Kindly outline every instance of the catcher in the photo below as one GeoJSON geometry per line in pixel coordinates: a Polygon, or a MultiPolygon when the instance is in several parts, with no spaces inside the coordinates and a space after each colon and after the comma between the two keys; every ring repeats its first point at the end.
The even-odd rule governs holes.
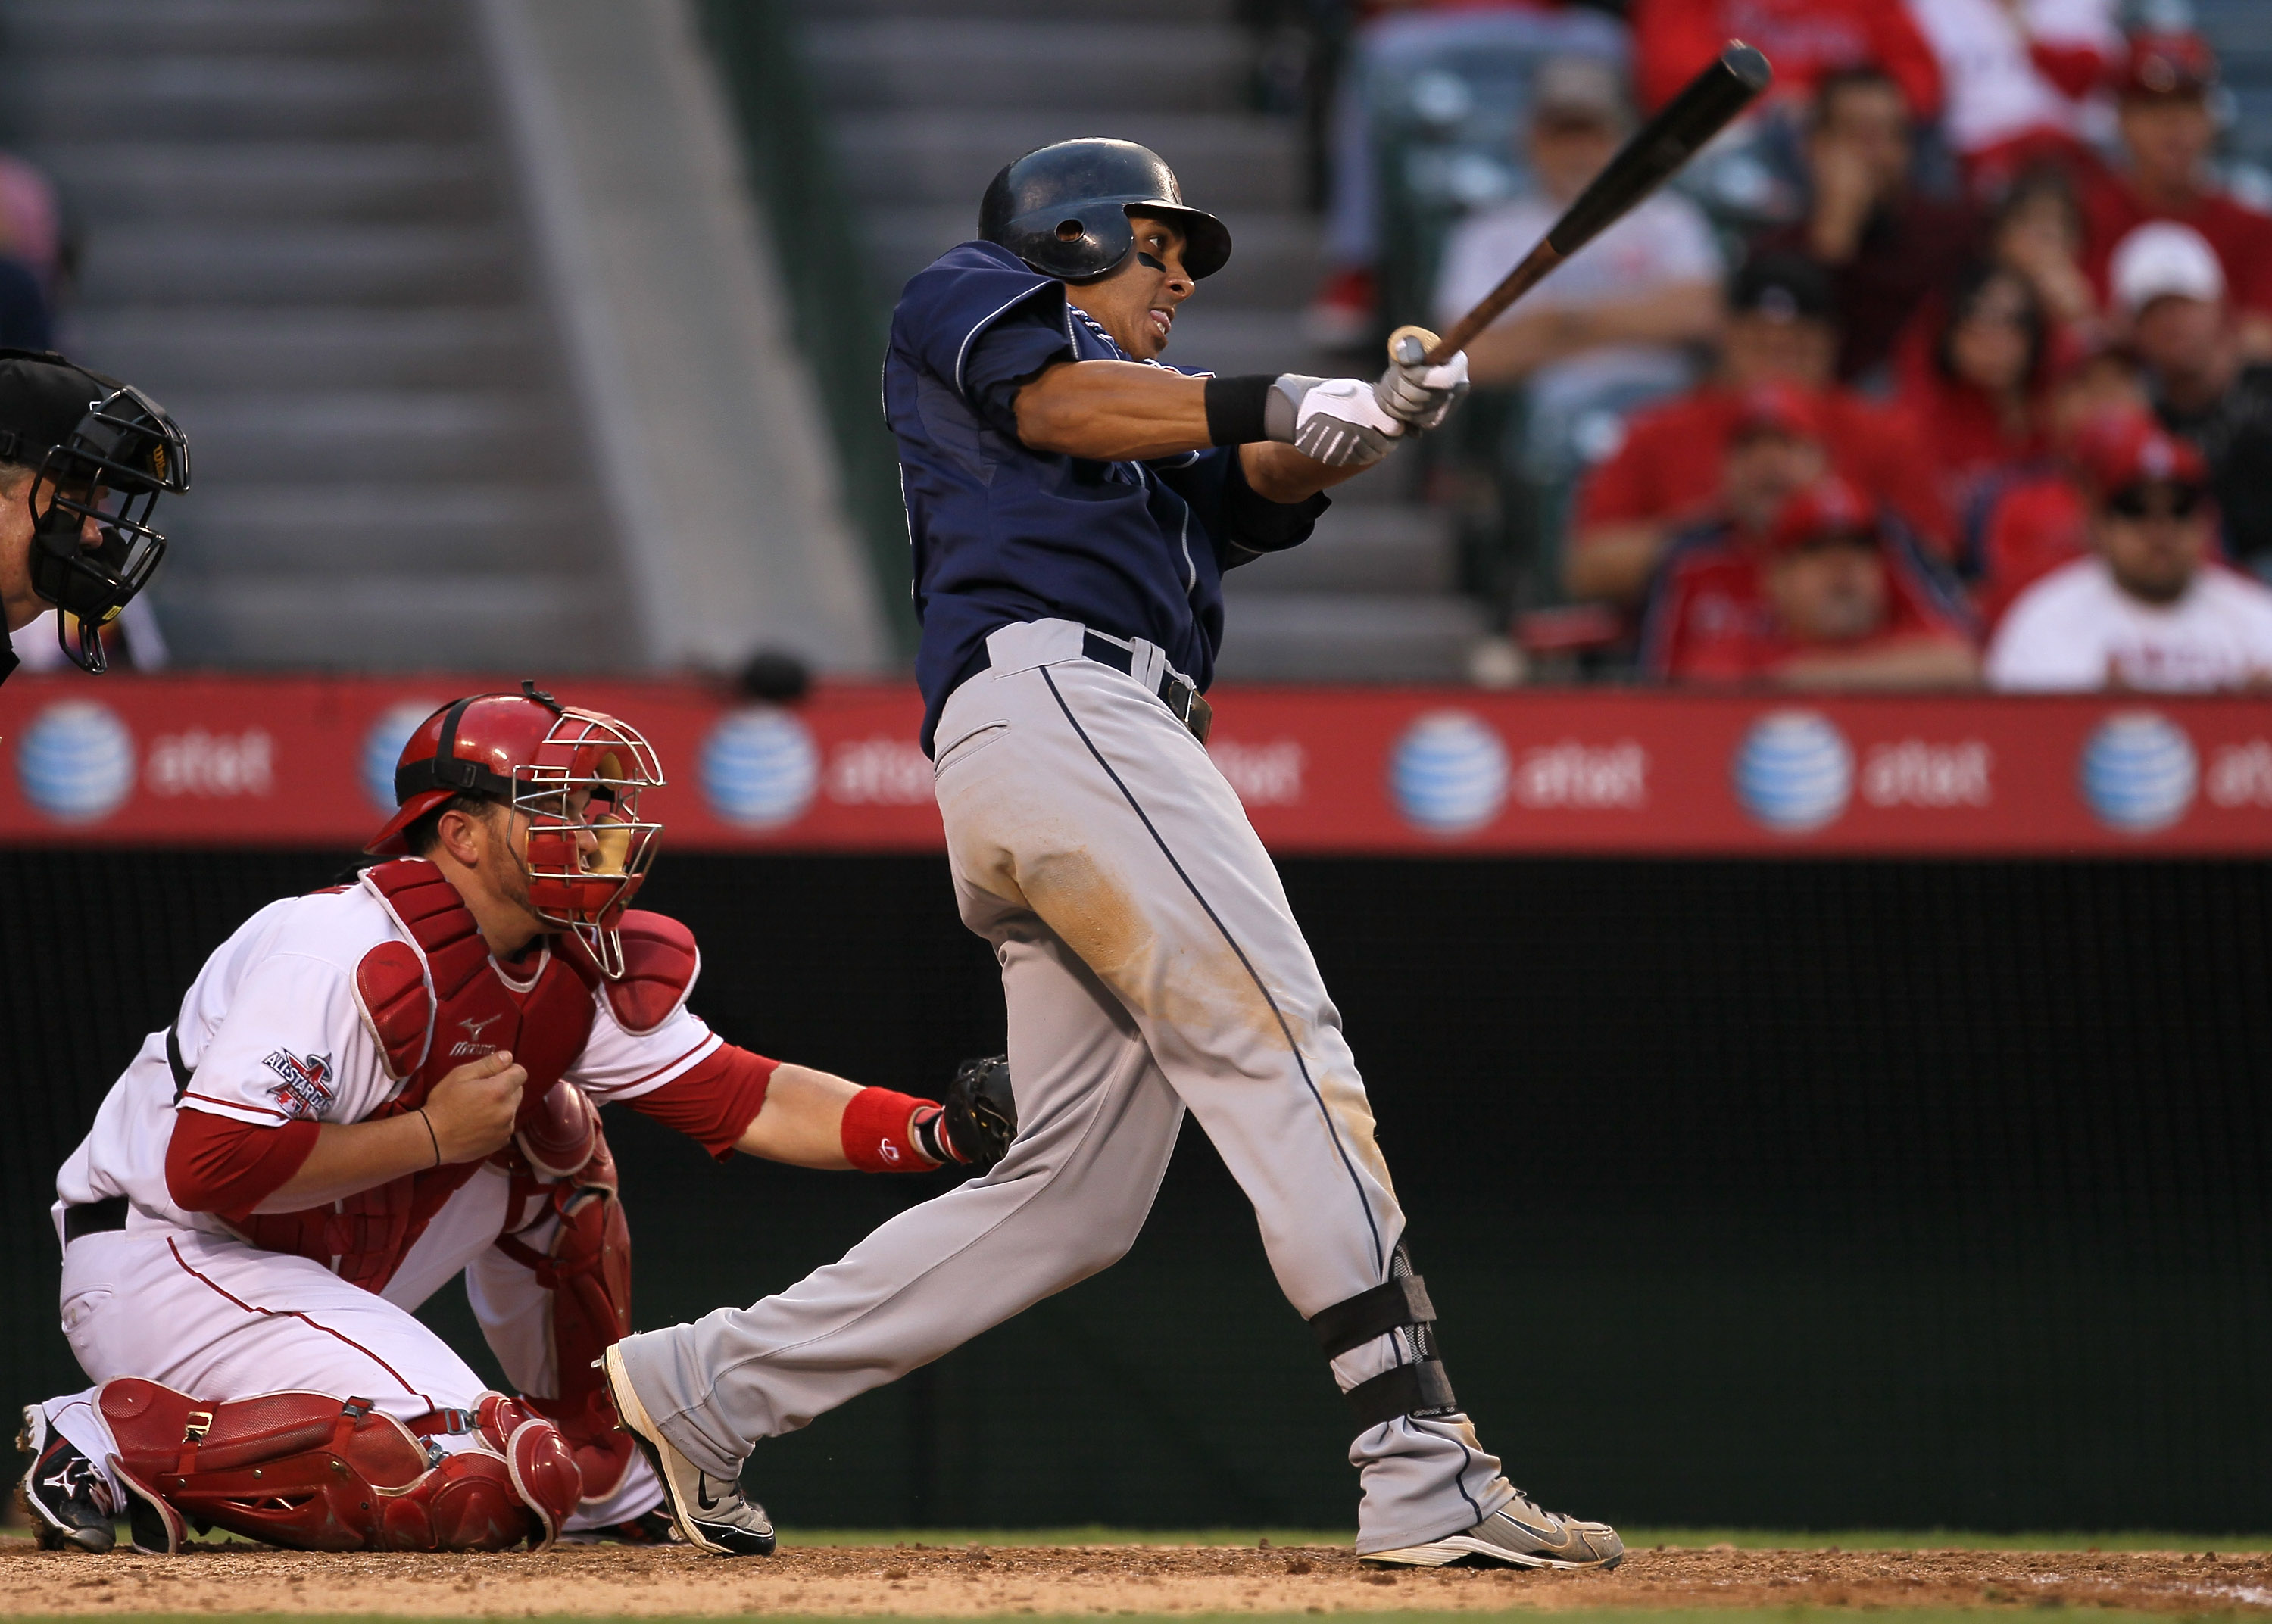
{"type": "Polygon", "coordinates": [[[966,1066],[946,1106],[763,1058],[722,1041],[684,1006],[700,963],[691,934],[664,916],[627,910],[654,854],[661,824],[640,817],[641,792],[663,781],[652,749],[630,725],[523,689],[462,697],[425,720],[396,767],[397,812],[368,848],[386,859],[348,884],[265,906],[211,955],[168,1030],[149,1036],[57,1177],[62,1327],[93,1388],[25,1408],[22,1501],[42,1547],[108,1550],[123,1511],[138,1551],[175,1552],[192,1523],[302,1549],[496,1549],[567,1536],[666,1538],[661,1486],[624,1432],[594,1361],[630,1328],[628,1232],[596,1106],[620,1100],[724,1157],[736,1151],[804,1166],[894,1171],[991,1166],[1015,1130],[1002,1067],[966,1066]],[[476,1317],[518,1395],[489,1389],[412,1311],[460,1270],[476,1317]]]}

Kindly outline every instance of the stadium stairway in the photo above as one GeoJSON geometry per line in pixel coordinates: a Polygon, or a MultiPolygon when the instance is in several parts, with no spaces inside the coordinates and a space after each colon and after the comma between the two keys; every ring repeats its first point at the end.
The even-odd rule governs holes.
{"type": "Polygon", "coordinates": [[[482,54],[478,19],[468,0],[8,0],[1,8],[9,139],[53,175],[84,250],[64,341],[89,364],[141,384],[178,416],[193,441],[194,492],[160,509],[176,547],[153,592],[177,659],[235,666],[575,667],[625,662],[620,566],[563,378],[564,355],[543,302],[482,54]]]}
{"type": "MultiPolygon", "coordinates": [[[[1340,372],[1349,364],[1312,351],[1301,336],[1300,312],[1317,279],[1317,222],[1301,205],[1304,153],[1294,124],[1245,110],[1251,43],[1233,21],[1233,0],[1087,0],[1076,9],[1049,0],[797,0],[807,52],[859,227],[872,254],[876,294],[893,298],[907,277],[974,230],[977,202],[989,178],[1009,158],[1050,141],[1087,134],[1116,134],[1152,145],[1176,168],[1187,200],[1223,216],[1235,235],[1235,255],[1179,316],[1168,361],[1227,372],[1340,372]]],[[[1451,519],[1412,499],[1417,468],[1405,457],[1343,488],[1307,546],[1241,569],[1227,583],[1229,623],[1219,672],[1229,679],[1322,681],[1459,681],[1484,623],[1478,607],[1457,593],[1451,519]]]]}

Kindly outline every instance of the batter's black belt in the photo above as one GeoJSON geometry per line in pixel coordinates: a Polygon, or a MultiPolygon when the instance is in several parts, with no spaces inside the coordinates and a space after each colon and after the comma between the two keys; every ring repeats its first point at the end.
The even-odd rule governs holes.
{"type": "Polygon", "coordinates": [[[124,1196],[116,1196],[96,1202],[66,1206],[64,1216],[64,1233],[66,1244],[89,1234],[114,1231],[123,1231],[127,1225],[131,1203],[124,1196]]]}
{"type": "MultiPolygon", "coordinates": [[[[1199,691],[1194,681],[1163,667],[1162,674],[1155,689],[1155,695],[1200,743],[1204,744],[1212,727],[1212,706],[1199,691]]],[[[1084,628],[1081,653],[1086,658],[1133,675],[1134,650],[1095,631],[1084,628]]],[[[983,641],[949,686],[949,692],[990,667],[990,653],[983,641]]]]}

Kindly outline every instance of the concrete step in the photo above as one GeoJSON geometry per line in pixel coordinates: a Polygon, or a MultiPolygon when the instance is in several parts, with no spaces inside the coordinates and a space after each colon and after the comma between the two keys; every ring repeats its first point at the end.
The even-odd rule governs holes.
{"type": "Polygon", "coordinates": [[[183,53],[260,55],[352,54],[361,58],[436,52],[446,47],[464,25],[464,8],[442,0],[9,0],[0,12],[5,19],[11,55],[34,59],[73,56],[116,61],[139,56],[183,53]]]}
{"type": "Polygon", "coordinates": [[[322,220],[457,222],[495,218],[505,205],[505,178],[497,174],[485,149],[475,145],[378,142],[87,142],[47,143],[30,151],[82,216],[98,220],[130,213],[140,222],[168,221],[191,225],[310,223],[322,220]]]}
{"type": "Polygon", "coordinates": [[[217,663],[240,667],[336,668],[345,664],[366,671],[490,669],[520,674],[533,669],[583,670],[621,668],[632,657],[617,629],[626,620],[621,590],[603,581],[517,570],[401,576],[390,573],[249,574],[221,578],[180,574],[164,581],[159,605],[183,664],[217,663]]]}
{"type": "Polygon", "coordinates": [[[1084,135],[1105,134],[1154,147],[1175,170],[1185,200],[1221,215],[1253,208],[1284,210],[1298,205],[1304,183],[1300,132],[1286,122],[1245,114],[1155,115],[1146,112],[1090,115],[1056,110],[1009,108],[847,113],[836,121],[834,143],[839,166],[851,195],[862,205],[932,205],[959,206],[974,216],[986,184],[1005,164],[1035,147],[1084,135]]]}
{"type": "MultiPolygon", "coordinates": [[[[1253,212],[1243,214],[1234,227],[1234,253],[1226,266],[1204,284],[1205,296],[1213,305],[1267,308],[1283,303],[1289,289],[1300,288],[1304,295],[1318,274],[1318,231],[1314,221],[1304,214],[1253,212]]],[[[858,221],[871,251],[875,287],[887,298],[895,299],[903,282],[950,247],[972,238],[975,230],[975,207],[896,206],[863,211],[858,221]]]]}
{"type": "Polygon", "coordinates": [[[427,388],[460,385],[539,388],[549,387],[543,324],[532,311],[512,309],[316,307],[200,309],[191,315],[168,308],[109,308],[84,312],[74,320],[88,364],[134,380],[167,401],[183,391],[206,395],[251,389],[280,390],[427,388]]]}
{"type": "Polygon", "coordinates": [[[1330,592],[1244,592],[1236,588],[1240,571],[1227,582],[1226,629],[1215,674],[1222,681],[1352,682],[1463,682],[1469,651],[1484,629],[1481,608],[1460,598],[1330,592]]]}
{"type": "Polygon", "coordinates": [[[529,482],[267,485],[242,480],[187,498],[180,510],[179,535],[193,548],[204,539],[224,549],[232,571],[303,571],[326,565],[354,572],[382,560],[389,570],[405,574],[516,569],[544,576],[578,565],[600,569],[608,558],[608,540],[586,502],[574,493],[529,482]]]}
{"type": "Polygon", "coordinates": [[[124,60],[71,56],[14,65],[0,81],[17,125],[36,130],[41,140],[115,138],[125,129],[139,139],[199,141],[271,138],[463,139],[480,130],[483,89],[465,65],[445,61],[396,63],[285,57],[268,61],[249,56],[171,55],[124,60]]]}
{"type": "Polygon", "coordinates": [[[994,106],[1064,108],[1091,115],[1141,109],[1155,114],[1229,110],[1240,105],[1250,65],[1250,48],[1240,33],[1212,26],[1067,21],[1062,11],[1048,27],[1018,21],[943,19],[930,16],[848,21],[815,20],[806,29],[806,50],[822,104],[837,116],[860,108],[975,108],[994,106]]]}
{"type": "Polygon", "coordinates": [[[581,438],[557,397],[517,391],[443,391],[179,392],[167,403],[191,438],[201,488],[241,481],[262,484],[285,475],[302,481],[493,479],[501,469],[531,482],[572,478],[585,466],[581,438]]]}
{"type": "Polygon", "coordinates": [[[507,301],[521,294],[524,279],[518,241],[501,228],[348,224],[229,228],[185,225],[130,228],[119,221],[97,221],[86,244],[80,295],[89,304],[269,306],[318,303],[420,304],[433,302],[460,304],[507,301]]]}
{"type": "Polygon", "coordinates": [[[1454,590],[1456,567],[1451,515],[1431,510],[1397,505],[1353,503],[1338,500],[1320,518],[1311,539],[1298,547],[1241,565],[1227,577],[1227,591],[1235,592],[1242,603],[1257,595],[1327,592],[1371,593],[1394,596],[1439,593],[1454,590]]]}

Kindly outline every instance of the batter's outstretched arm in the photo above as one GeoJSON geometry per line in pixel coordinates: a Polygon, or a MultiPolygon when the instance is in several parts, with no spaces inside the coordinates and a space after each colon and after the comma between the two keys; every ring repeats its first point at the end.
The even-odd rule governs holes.
{"type": "MultiPolygon", "coordinates": [[[[1103,461],[1147,460],[1209,448],[1220,443],[1210,428],[1207,380],[1124,361],[1062,362],[1047,369],[1019,390],[1015,407],[1020,440],[1031,450],[1103,461]]],[[[1304,454],[1293,444],[1255,437],[1239,445],[1248,485],[1269,502],[1295,503],[1359,473],[1378,457],[1334,465],[1304,454]]],[[[1370,403],[1370,395],[1348,400],[1349,409],[1362,412],[1370,403]]],[[[1291,431],[1297,409],[1289,405],[1282,413],[1291,431]]]]}

